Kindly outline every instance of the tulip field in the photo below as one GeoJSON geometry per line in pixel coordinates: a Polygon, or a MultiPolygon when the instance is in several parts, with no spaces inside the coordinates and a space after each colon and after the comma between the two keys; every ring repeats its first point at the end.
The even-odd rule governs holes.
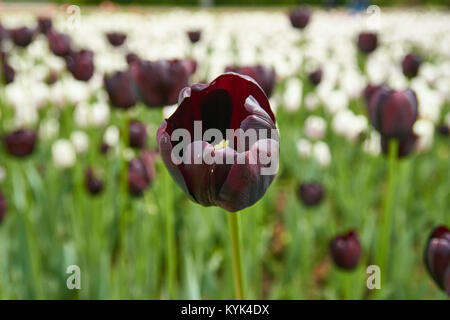
{"type": "Polygon", "coordinates": [[[46,5],[26,6],[0,4],[0,299],[429,299],[446,300],[450,294],[450,14],[446,8],[378,8],[356,12],[345,8],[326,10],[316,7],[192,9],[139,7],[120,7],[110,3],[95,7],[46,5]],[[180,151],[178,164],[174,159],[177,130],[194,138],[180,151]],[[229,130],[258,132],[240,145],[238,136],[229,138],[229,130]],[[214,157],[214,163],[194,162],[204,154],[214,157]],[[222,138],[206,137],[210,129],[222,138]]]}

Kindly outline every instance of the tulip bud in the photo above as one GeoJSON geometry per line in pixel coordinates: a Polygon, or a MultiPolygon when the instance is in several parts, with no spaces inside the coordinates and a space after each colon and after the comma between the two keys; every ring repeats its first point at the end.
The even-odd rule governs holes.
{"type": "Polygon", "coordinates": [[[305,183],[301,184],[298,188],[297,195],[298,197],[302,202],[305,206],[311,207],[319,204],[323,198],[324,193],[324,189],[322,185],[323,184],[311,182],[313,183],[305,183]]]}
{"type": "Polygon", "coordinates": [[[315,86],[316,86],[321,82],[322,76],[322,69],[318,69],[308,74],[308,77],[311,83],[315,86]]]}
{"type": "Polygon", "coordinates": [[[92,168],[88,168],[85,173],[85,185],[90,194],[95,195],[100,194],[103,189],[103,181],[97,177],[95,173],[92,168]]]}
{"type": "Polygon", "coordinates": [[[52,22],[51,18],[47,17],[38,17],[38,29],[42,34],[46,34],[51,28],[52,30],[52,22]]]}
{"type": "Polygon", "coordinates": [[[361,247],[357,233],[353,230],[352,230],[345,234],[336,236],[330,243],[330,249],[331,255],[336,265],[341,268],[346,270],[350,270],[354,269],[357,265],[359,261],[361,254],[361,247]]]}
{"type": "Polygon", "coordinates": [[[127,35],[123,33],[117,32],[110,32],[106,34],[108,40],[111,45],[115,47],[121,46],[125,41],[127,37],[127,35]]]}
{"type": "Polygon", "coordinates": [[[418,112],[418,103],[415,93],[411,90],[399,91],[393,90],[386,86],[382,86],[372,98],[368,107],[370,120],[372,124],[381,134],[387,138],[394,138],[401,139],[407,136],[411,133],[413,125],[417,118],[418,112]]]}
{"type": "Polygon", "coordinates": [[[436,284],[450,296],[450,230],[445,226],[442,225],[435,228],[429,238],[426,247],[424,257],[426,268],[436,284]]]}
{"type": "Polygon", "coordinates": [[[25,27],[21,27],[14,29],[10,30],[10,34],[11,38],[15,45],[19,46],[20,47],[27,47],[32,41],[34,36],[34,32],[32,29],[25,27]]]}
{"type": "Polygon", "coordinates": [[[406,55],[402,61],[402,70],[405,76],[409,78],[415,77],[418,73],[419,68],[422,61],[422,58],[418,55],[411,53],[406,55]]]}
{"type": "Polygon", "coordinates": [[[89,50],[80,50],[82,51],[72,53],[68,56],[66,56],[66,62],[68,70],[71,72],[75,79],[82,81],[88,81],[92,76],[94,71],[93,52],[89,50]]]}
{"type": "Polygon", "coordinates": [[[154,167],[154,163],[155,153],[148,151],[143,151],[140,157],[132,159],[129,163],[128,174],[129,190],[132,195],[137,196],[142,195],[143,191],[149,187],[153,180],[155,173],[154,167]]]}
{"type": "Polygon", "coordinates": [[[46,33],[48,39],[49,47],[53,54],[57,56],[64,57],[70,54],[71,50],[70,39],[68,35],[60,33],[52,29],[46,33]]]}
{"type": "Polygon", "coordinates": [[[266,67],[259,65],[255,66],[233,67],[230,66],[226,68],[225,72],[233,72],[249,76],[255,80],[261,87],[264,91],[268,97],[270,97],[274,88],[276,79],[276,75],[275,71],[273,67],[266,67]]]}
{"type": "Polygon", "coordinates": [[[357,44],[360,51],[364,53],[368,54],[374,51],[377,47],[378,41],[378,37],[376,33],[370,32],[361,32],[358,36],[357,44]]]}
{"type": "Polygon", "coordinates": [[[294,28],[303,29],[308,25],[310,18],[311,14],[311,10],[309,7],[303,6],[302,7],[296,8],[291,11],[289,15],[290,20],[291,24],[294,28]]]}
{"type": "Polygon", "coordinates": [[[129,139],[130,147],[142,149],[140,148],[144,148],[147,140],[147,129],[146,125],[138,121],[130,121],[129,126],[129,139]]]}
{"type": "Polygon", "coordinates": [[[187,35],[189,39],[192,44],[196,43],[200,40],[201,36],[201,31],[199,30],[190,30],[192,31],[187,31],[187,35]]]}
{"type": "Polygon", "coordinates": [[[122,109],[127,109],[132,107],[137,103],[136,99],[135,94],[132,87],[132,81],[130,73],[127,71],[119,71],[110,76],[105,75],[104,80],[104,84],[110,100],[111,104],[116,107],[122,109]]]}
{"type": "Polygon", "coordinates": [[[6,202],[4,197],[2,193],[0,191],[0,223],[2,222],[5,216],[6,210],[6,202]]]}
{"type": "Polygon", "coordinates": [[[4,137],[4,143],[7,150],[11,155],[18,157],[25,157],[29,155],[33,152],[36,143],[37,137],[36,132],[29,130],[18,130],[9,134],[4,137]]]}

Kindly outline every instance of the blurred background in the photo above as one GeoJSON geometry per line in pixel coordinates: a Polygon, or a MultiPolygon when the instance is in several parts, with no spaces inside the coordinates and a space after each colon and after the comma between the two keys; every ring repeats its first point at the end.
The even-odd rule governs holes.
{"type": "Polygon", "coordinates": [[[0,9],[0,299],[229,299],[234,297],[230,243],[225,210],[217,207],[203,207],[189,200],[169,177],[156,149],[156,129],[176,108],[176,101],[160,100],[158,105],[149,101],[148,85],[154,74],[140,69],[141,62],[168,60],[185,84],[211,81],[229,68],[250,75],[264,88],[275,114],[280,134],[280,169],[274,181],[261,201],[240,212],[245,285],[248,299],[447,299],[440,278],[429,274],[424,260],[428,237],[436,225],[450,225],[450,143],[450,14],[447,1],[394,0],[390,1],[141,1],[65,1],[43,2],[1,1],[0,9]],[[418,115],[411,130],[412,143],[401,142],[401,159],[389,162],[383,137],[371,124],[367,110],[371,95],[383,83],[397,90],[413,89],[418,99],[418,115]],[[352,252],[357,266],[349,268],[339,266],[339,254],[330,249],[331,240],[352,230],[356,233],[360,254],[352,252]],[[382,290],[368,290],[366,267],[381,264],[382,290]],[[81,289],[69,289],[67,268],[72,265],[80,267],[81,289]],[[312,9],[289,15],[297,5],[310,4],[312,9]],[[145,74],[143,84],[135,79],[134,69],[145,74]]]}

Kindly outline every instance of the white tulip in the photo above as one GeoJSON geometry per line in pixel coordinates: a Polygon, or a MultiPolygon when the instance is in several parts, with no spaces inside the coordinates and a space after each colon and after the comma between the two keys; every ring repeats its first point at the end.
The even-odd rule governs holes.
{"type": "Polygon", "coordinates": [[[78,154],[80,154],[86,152],[89,146],[89,138],[87,134],[83,131],[76,131],[71,133],[70,139],[74,146],[77,153],[78,154]]]}
{"type": "Polygon", "coordinates": [[[312,115],[314,116],[310,116],[306,119],[305,124],[304,131],[306,136],[311,139],[320,139],[324,137],[326,132],[326,122],[323,118],[316,116],[312,115]]]}
{"type": "Polygon", "coordinates": [[[52,157],[55,167],[64,169],[72,167],[76,161],[76,153],[74,147],[70,141],[65,139],[62,139],[55,142],[52,147],[52,157]]]}

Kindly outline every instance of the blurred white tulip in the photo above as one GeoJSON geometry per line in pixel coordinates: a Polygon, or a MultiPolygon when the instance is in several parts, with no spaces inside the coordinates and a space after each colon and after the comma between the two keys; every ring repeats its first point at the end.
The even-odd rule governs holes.
{"type": "Polygon", "coordinates": [[[52,146],[52,157],[55,167],[64,169],[72,167],[76,161],[76,153],[73,144],[68,140],[64,139],[60,139],[55,142],[52,146]]]}
{"type": "Polygon", "coordinates": [[[310,116],[305,120],[305,124],[304,131],[306,136],[311,139],[320,139],[324,137],[326,132],[326,121],[322,118],[318,116],[310,116]]]}
{"type": "Polygon", "coordinates": [[[322,141],[319,141],[313,144],[313,155],[316,160],[319,164],[320,165],[324,167],[328,166],[331,162],[332,159],[330,150],[327,144],[328,143],[326,143],[322,141]]]}
{"type": "Polygon", "coordinates": [[[83,131],[75,131],[71,133],[70,139],[74,146],[77,153],[78,155],[87,151],[89,146],[89,138],[87,134],[83,131]]]}

